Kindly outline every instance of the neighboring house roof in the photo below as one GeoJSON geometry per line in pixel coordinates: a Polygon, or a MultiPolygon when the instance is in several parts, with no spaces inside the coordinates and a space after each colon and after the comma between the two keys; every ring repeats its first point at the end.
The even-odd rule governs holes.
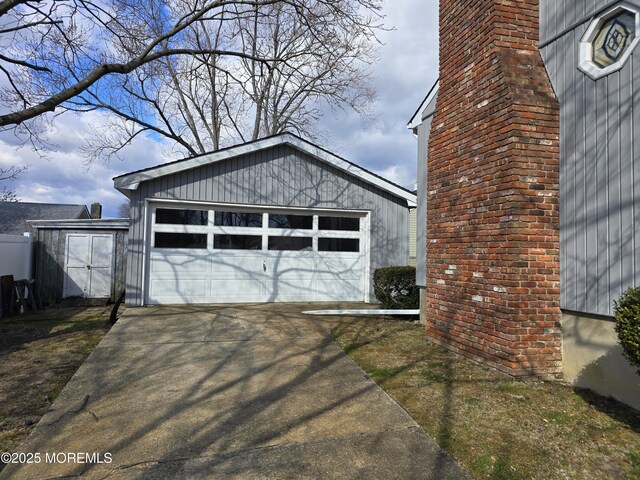
{"type": "Polygon", "coordinates": [[[126,195],[128,191],[136,190],[140,183],[164,176],[173,174],[247,154],[279,146],[288,145],[301,151],[320,161],[327,163],[337,168],[396,196],[405,199],[409,206],[416,206],[416,196],[409,190],[338,156],[291,133],[285,133],[231,147],[206,154],[177,161],[125,174],[114,178],[114,187],[126,195]]]}
{"type": "Polygon", "coordinates": [[[409,121],[407,127],[408,129],[413,130],[421,124],[423,120],[435,112],[435,106],[439,88],[439,79],[432,87],[414,114],[409,121]]]}
{"type": "Polygon", "coordinates": [[[20,202],[0,202],[0,233],[21,235],[25,232],[29,232],[31,228],[27,221],[30,220],[61,220],[91,218],[86,205],[54,204],[20,202]]]}

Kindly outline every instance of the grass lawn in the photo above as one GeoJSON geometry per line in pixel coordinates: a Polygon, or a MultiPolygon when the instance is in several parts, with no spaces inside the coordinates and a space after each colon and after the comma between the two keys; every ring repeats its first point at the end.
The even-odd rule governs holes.
{"type": "Polygon", "coordinates": [[[444,448],[477,479],[598,479],[640,479],[640,413],[615,401],[564,385],[531,380],[515,382],[499,373],[460,358],[427,340],[422,326],[415,322],[369,318],[349,318],[334,328],[333,335],[342,348],[408,412],[444,448]]]}
{"type": "MultiPolygon", "coordinates": [[[[25,314],[0,320],[0,452],[11,452],[24,440],[75,372],[110,328],[109,317],[111,307],[66,308],[25,314]]],[[[0,470],[5,465],[0,462],[0,470]]]]}

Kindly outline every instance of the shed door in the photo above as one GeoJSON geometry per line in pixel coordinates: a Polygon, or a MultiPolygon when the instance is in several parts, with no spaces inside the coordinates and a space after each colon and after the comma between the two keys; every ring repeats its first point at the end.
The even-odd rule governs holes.
{"type": "Polygon", "coordinates": [[[63,298],[79,296],[89,298],[97,298],[110,297],[111,289],[113,266],[113,234],[68,234],[66,240],[65,270],[63,298]]]}
{"type": "Polygon", "coordinates": [[[368,223],[364,221],[366,214],[335,212],[271,210],[253,209],[230,205],[217,208],[152,206],[146,304],[329,301],[363,301],[365,297],[368,223]]]}

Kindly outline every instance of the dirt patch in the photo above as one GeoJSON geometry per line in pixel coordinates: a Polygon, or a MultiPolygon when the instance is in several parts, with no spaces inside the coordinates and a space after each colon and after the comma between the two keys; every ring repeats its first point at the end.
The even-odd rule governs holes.
{"type": "MultiPolygon", "coordinates": [[[[37,312],[0,320],[0,452],[11,452],[24,440],[75,372],[108,331],[110,327],[109,321],[110,307],[87,307],[57,309],[37,312]]],[[[0,470],[5,465],[0,462],[0,470]]]]}
{"type": "Polygon", "coordinates": [[[334,337],[346,352],[399,403],[412,415],[414,419],[464,466],[475,477],[481,479],[568,479],[600,480],[604,478],[640,479],[640,412],[610,399],[562,384],[530,380],[515,381],[499,373],[460,358],[427,340],[422,326],[414,322],[382,320],[370,318],[348,318],[333,330],[334,337]]]}

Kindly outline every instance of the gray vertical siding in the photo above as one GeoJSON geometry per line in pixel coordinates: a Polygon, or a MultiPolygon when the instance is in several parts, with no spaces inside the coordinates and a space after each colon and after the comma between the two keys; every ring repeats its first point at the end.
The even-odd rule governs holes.
{"type": "MultiPolygon", "coordinates": [[[[540,43],[543,45],[561,35],[568,29],[573,28],[577,24],[582,23],[598,12],[616,3],[619,0],[540,0],[540,43]]],[[[630,3],[638,4],[638,2],[632,0],[630,3]]]]}
{"type": "Polygon", "coordinates": [[[423,121],[418,127],[418,153],[417,176],[417,224],[416,247],[416,285],[420,287],[426,287],[426,256],[427,238],[426,234],[427,226],[427,168],[428,140],[431,122],[429,118],[429,122],[423,121]]]}
{"type": "Polygon", "coordinates": [[[408,261],[408,246],[409,212],[406,201],[384,191],[287,145],[282,145],[223,161],[206,165],[187,171],[143,182],[132,192],[130,213],[131,219],[127,273],[127,305],[139,305],[144,301],[142,289],[144,262],[143,248],[145,227],[144,214],[145,199],[171,199],[273,206],[367,210],[371,212],[371,272],[378,267],[397,265],[406,265],[408,261]]]}
{"type": "Polygon", "coordinates": [[[418,187],[417,210],[417,232],[416,247],[417,251],[416,264],[416,284],[421,287],[426,287],[426,277],[427,221],[427,186],[428,172],[427,168],[429,137],[432,121],[436,106],[438,85],[437,84],[432,88],[436,89],[435,94],[432,99],[425,107],[421,114],[422,123],[417,127],[418,145],[418,158],[417,177],[418,187]]]}
{"type": "Polygon", "coordinates": [[[133,194],[130,200],[130,224],[128,244],[128,255],[126,279],[126,306],[135,306],[141,304],[141,291],[143,287],[142,280],[143,275],[144,247],[145,238],[144,227],[145,220],[144,215],[144,194],[146,191],[146,184],[142,183],[139,187],[133,194]]]}
{"type": "Polygon", "coordinates": [[[595,81],[578,70],[578,45],[593,13],[615,2],[602,0],[542,1],[541,51],[560,104],[561,112],[561,132],[560,136],[561,174],[560,196],[561,204],[561,305],[564,309],[611,316],[613,303],[627,287],[640,285],[640,165],[640,151],[635,138],[640,138],[640,78],[640,52],[636,51],[621,70],[595,81]]]}
{"type": "Polygon", "coordinates": [[[416,284],[421,287],[426,287],[426,268],[427,230],[427,180],[428,174],[427,169],[428,147],[428,143],[433,114],[431,113],[418,127],[418,168],[417,172],[418,178],[417,220],[416,261],[416,284]]]}

